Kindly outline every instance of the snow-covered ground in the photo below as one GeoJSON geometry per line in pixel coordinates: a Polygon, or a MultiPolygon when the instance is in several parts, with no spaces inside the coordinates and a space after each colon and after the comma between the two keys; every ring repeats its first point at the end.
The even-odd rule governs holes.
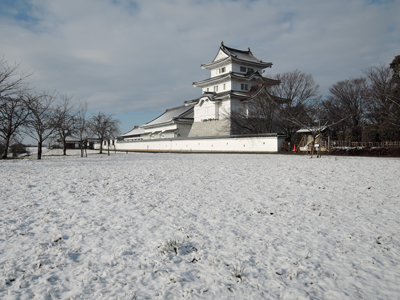
{"type": "Polygon", "coordinates": [[[324,157],[318,159],[305,156],[222,154],[154,154],[140,153],[96,155],[80,158],[78,153],[68,150],[69,157],[47,156],[41,161],[30,159],[0,161],[0,299],[325,299],[400,299],[400,158],[324,157]]]}
{"type": "MultiPolygon", "coordinates": [[[[60,149],[55,149],[44,147],[42,147],[42,155],[45,156],[61,156],[64,150],[60,149]]],[[[80,149],[67,149],[66,153],[68,157],[69,156],[81,156],[81,152],[80,149]]],[[[27,149],[29,153],[29,156],[32,158],[36,159],[37,153],[37,147],[28,147],[27,149]]],[[[98,154],[100,150],[87,149],[85,154],[85,152],[84,151],[84,156],[92,154],[98,154]]],[[[107,154],[107,149],[106,149],[102,152],[107,154]]],[[[27,156],[26,154],[22,156],[27,156]]]]}

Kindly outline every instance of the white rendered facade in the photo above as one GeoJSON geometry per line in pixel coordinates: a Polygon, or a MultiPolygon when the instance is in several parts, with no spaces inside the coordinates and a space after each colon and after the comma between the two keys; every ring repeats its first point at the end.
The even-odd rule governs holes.
{"type": "MultiPolygon", "coordinates": [[[[212,63],[200,65],[202,68],[210,70],[210,77],[204,80],[192,83],[194,87],[201,87],[203,95],[198,100],[196,104],[191,101],[187,101],[188,106],[194,104],[194,125],[198,122],[204,122],[212,120],[221,120],[228,119],[231,112],[242,107],[242,100],[248,98],[252,86],[257,84],[262,77],[261,74],[263,69],[271,67],[273,63],[266,63],[254,57],[250,50],[243,51],[227,47],[222,42],[219,50],[212,63]]],[[[230,130],[228,127],[225,133],[230,134],[230,130]]],[[[194,136],[192,133],[188,136],[194,136]]]]}
{"type": "Polygon", "coordinates": [[[161,115],[155,119],[143,125],[137,126],[129,132],[119,137],[120,140],[131,141],[184,138],[227,136],[234,134],[231,128],[230,119],[231,112],[243,107],[251,98],[256,92],[256,86],[260,86],[260,82],[264,82],[265,78],[261,75],[263,69],[271,67],[272,63],[268,62],[264,62],[254,57],[250,49],[246,50],[240,50],[228,47],[221,43],[217,54],[211,63],[201,65],[201,69],[206,69],[210,71],[210,77],[200,81],[192,83],[194,87],[200,87],[202,90],[202,96],[193,100],[185,101],[184,105],[168,109],[161,115]]]}

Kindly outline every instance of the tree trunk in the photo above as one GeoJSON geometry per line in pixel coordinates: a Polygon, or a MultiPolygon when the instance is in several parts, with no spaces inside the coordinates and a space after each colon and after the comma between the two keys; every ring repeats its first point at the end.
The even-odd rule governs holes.
{"type": "Polygon", "coordinates": [[[2,155],[1,159],[7,159],[8,157],[8,150],[12,133],[11,132],[11,123],[9,122],[8,124],[6,137],[5,140],[5,146],[4,151],[2,155]]]}
{"type": "Polygon", "coordinates": [[[10,138],[8,135],[6,139],[5,138],[5,143],[4,147],[5,146],[1,159],[7,159],[8,157],[8,150],[9,146],[10,138]]]}
{"type": "MultiPolygon", "coordinates": [[[[287,137],[288,143],[289,145],[292,139],[292,134],[290,130],[289,133],[288,131],[286,135],[287,137]]],[[[290,146],[288,150],[290,151],[290,146]]]]}
{"type": "Polygon", "coordinates": [[[63,146],[63,155],[66,155],[66,138],[64,137],[62,138],[63,146]]]}
{"type": "Polygon", "coordinates": [[[37,146],[38,150],[37,151],[37,159],[40,160],[41,160],[42,154],[42,142],[43,141],[39,140],[37,146]]]}
{"type": "Polygon", "coordinates": [[[315,147],[315,136],[313,135],[312,137],[313,139],[312,143],[311,156],[310,158],[313,158],[315,147]]]}
{"type": "Polygon", "coordinates": [[[318,142],[319,146],[317,152],[317,158],[321,158],[322,155],[321,154],[322,140],[321,134],[319,138],[319,144],[318,142]]]}
{"type": "Polygon", "coordinates": [[[100,141],[100,152],[98,153],[102,154],[103,146],[103,142],[104,142],[102,138],[100,141]]]}

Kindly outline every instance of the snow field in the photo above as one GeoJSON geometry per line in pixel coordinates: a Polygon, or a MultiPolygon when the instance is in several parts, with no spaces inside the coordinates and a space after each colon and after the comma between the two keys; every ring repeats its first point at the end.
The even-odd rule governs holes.
{"type": "Polygon", "coordinates": [[[0,299],[344,299],[394,299],[400,297],[400,220],[400,158],[323,157],[317,160],[304,156],[221,154],[170,154],[123,153],[110,155],[90,155],[86,158],[49,156],[40,161],[26,159],[0,162],[0,299]]]}

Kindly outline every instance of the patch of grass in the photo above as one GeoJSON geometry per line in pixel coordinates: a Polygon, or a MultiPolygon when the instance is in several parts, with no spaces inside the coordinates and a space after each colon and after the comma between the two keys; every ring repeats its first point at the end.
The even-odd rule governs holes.
{"type": "Polygon", "coordinates": [[[174,252],[177,256],[180,245],[180,244],[178,240],[177,240],[172,239],[168,240],[164,243],[158,247],[160,249],[160,253],[162,254],[166,254],[170,252],[174,252]]]}
{"type": "Polygon", "coordinates": [[[241,280],[243,279],[244,269],[245,271],[244,263],[240,262],[239,263],[239,264],[235,266],[235,265],[232,264],[233,268],[233,276],[241,280]]]}

